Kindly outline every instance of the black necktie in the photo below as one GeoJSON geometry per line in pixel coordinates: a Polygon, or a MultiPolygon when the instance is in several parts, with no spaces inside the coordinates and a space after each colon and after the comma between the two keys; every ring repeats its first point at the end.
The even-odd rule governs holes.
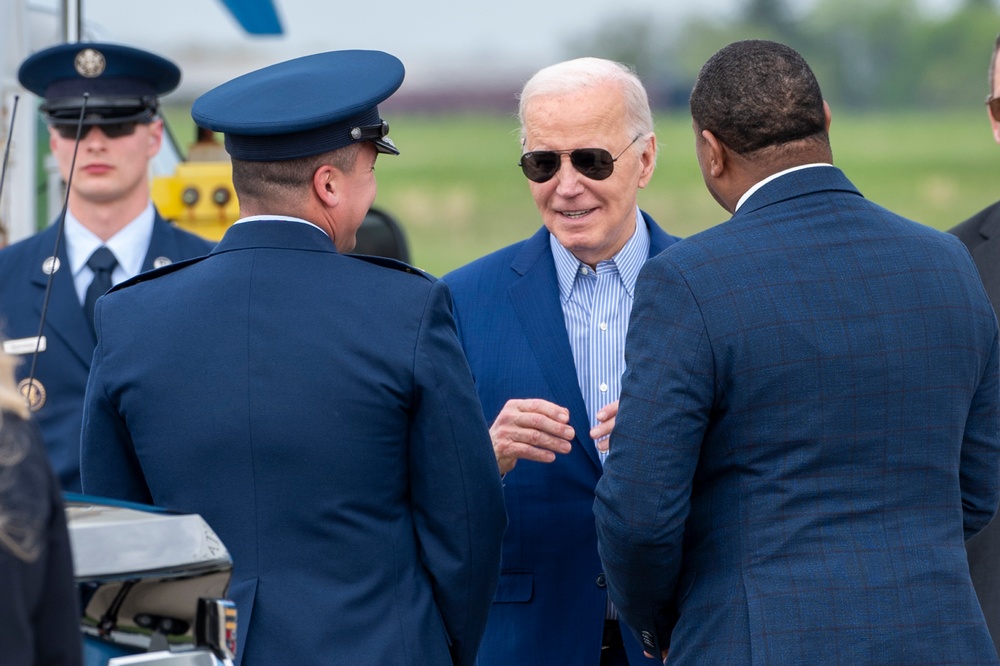
{"type": "Polygon", "coordinates": [[[94,277],[86,292],[84,306],[84,312],[92,328],[94,328],[94,310],[97,299],[109,290],[112,286],[112,273],[118,262],[111,250],[105,246],[101,246],[91,255],[87,262],[88,267],[93,271],[94,277]]]}

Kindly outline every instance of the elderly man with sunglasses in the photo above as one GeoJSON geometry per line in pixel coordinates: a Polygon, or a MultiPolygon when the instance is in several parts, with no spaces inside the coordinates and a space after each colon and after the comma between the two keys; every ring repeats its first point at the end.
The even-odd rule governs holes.
{"type": "Polygon", "coordinates": [[[460,337],[474,374],[504,483],[509,525],[503,544],[501,579],[479,655],[480,666],[499,664],[593,666],[644,662],[639,644],[619,627],[616,611],[609,604],[598,552],[592,505],[617,407],[625,338],[636,276],[645,261],[676,241],[637,207],[637,194],[652,178],[658,148],[646,92],[637,77],[622,64],[584,57],[545,68],[527,82],[520,97],[522,168],[544,225],[535,235],[444,276],[452,290],[460,337]]]}
{"type": "Polygon", "coordinates": [[[148,166],[160,148],[164,129],[158,115],[158,96],[174,90],[181,78],[177,65],[159,56],[122,45],[98,43],[74,43],[54,46],[31,55],[19,68],[19,82],[44,100],[40,108],[49,126],[49,143],[64,182],[70,183],[64,225],[59,218],[47,229],[0,252],[0,328],[5,338],[4,351],[25,357],[17,370],[20,391],[25,395],[40,427],[52,463],[65,490],[80,491],[79,465],[82,407],[86,382],[96,341],[93,325],[94,301],[112,286],[145,270],[209,253],[212,243],[174,227],[160,217],[149,199],[148,166]],[[30,391],[28,377],[34,369],[30,391]]]}

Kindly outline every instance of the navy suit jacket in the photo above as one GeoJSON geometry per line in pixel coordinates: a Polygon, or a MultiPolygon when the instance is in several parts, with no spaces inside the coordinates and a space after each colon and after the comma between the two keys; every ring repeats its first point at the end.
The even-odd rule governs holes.
{"type": "Polygon", "coordinates": [[[499,473],[469,370],[456,337],[447,286],[392,260],[341,255],[321,230],[299,222],[271,220],[234,224],[209,256],[141,276],[99,299],[96,311],[99,339],[85,402],[82,468],[84,491],[202,514],[226,545],[235,561],[230,595],[237,604],[239,657],[244,664],[348,664],[469,665],[474,661],[499,573],[499,546],[505,523],[499,473]]]}
{"type": "MultiPolygon", "coordinates": [[[[503,480],[509,526],[503,542],[502,573],[480,653],[479,664],[598,666],[607,595],[599,558],[592,509],[594,489],[603,470],[593,441],[589,436],[589,420],[579,385],[561,306],[557,277],[547,230],[543,227],[529,239],[495,252],[445,276],[453,295],[460,339],[470,363],[487,420],[491,424],[509,398],[541,398],[567,408],[576,434],[571,452],[548,464],[521,460],[503,480]]],[[[650,236],[651,257],[676,241],[644,214],[650,236]]],[[[645,663],[638,645],[626,634],[633,663],[645,663]]]]}
{"type": "Polygon", "coordinates": [[[729,221],[681,242],[646,264],[639,277],[626,350],[627,367],[619,411],[595,505],[601,552],[611,595],[653,654],[668,647],[671,664],[998,664],[998,660],[970,581],[963,540],[988,524],[1000,499],[1000,395],[997,322],[967,250],[955,238],[904,219],[864,199],[838,168],[814,167],[783,175],[755,192],[729,221]]]}
{"type": "MultiPolygon", "coordinates": [[[[76,294],[63,239],[59,249],[60,268],[54,275],[44,332],[47,348],[38,355],[35,377],[45,391],[45,402],[32,416],[39,425],[51,462],[64,490],[79,492],[81,487],[79,470],[81,417],[84,392],[96,341],[76,294]]],[[[43,231],[0,251],[0,329],[4,338],[13,340],[37,337],[49,275],[41,268],[54,249],[58,225],[53,225],[43,231]]],[[[169,224],[157,214],[149,247],[143,263],[142,271],[153,269],[155,260],[163,258],[173,262],[207,254],[215,244],[169,224]]],[[[31,369],[31,352],[27,352],[16,371],[17,381],[27,379],[31,369]]]]}
{"type": "MultiPolygon", "coordinates": [[[[972,580],[995,645],[1000,645],[1000,521],[994,519],[985,529],[967,541],[966,546],[972,580]]],[[[986,208],[950,231],[966,244],[978,269],[986,291],[996,311],[1000,308],[1000,201],[986,208]]]]}
{"type": "Polygon", "coordinates": [[[976,264],[987,292],[995,308],[1000,308],[1000,203],[998,201],[949,231],[966,244],[976,264]]]}

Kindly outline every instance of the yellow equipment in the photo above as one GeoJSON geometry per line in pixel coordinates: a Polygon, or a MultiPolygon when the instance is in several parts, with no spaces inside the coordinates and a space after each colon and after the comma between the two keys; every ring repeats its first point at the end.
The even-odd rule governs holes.
{"type": "Polygon", "coordinates": [[[174,222],[180,227],[210,240],[220,240],[228,228],[239,216],[239,205],[233,189],[231,164],[227,161],[197,162],[184,161],[178,163],[174,175],[154,177],[151,184],[151,198],[161,215],[174,222]]]}

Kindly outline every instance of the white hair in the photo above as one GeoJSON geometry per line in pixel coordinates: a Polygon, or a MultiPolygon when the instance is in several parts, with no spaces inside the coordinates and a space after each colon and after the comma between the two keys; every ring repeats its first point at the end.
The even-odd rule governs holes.
{"type": "Polygon", "coordinates": [[[563,95],[609,83],[617,84],[621,90],[626,112],[625,125],[630,134],[634,136],[652,135],[654,131],[653,118],[646,90],[632,68],[619,62],[593,57],[584,57],[558,63],[540,70],[527,81],[519,96],[518,118],[520,123],[520,139],[523,146],[526,139],[525,115],[528,104],[536,97],[563,95]]]}

